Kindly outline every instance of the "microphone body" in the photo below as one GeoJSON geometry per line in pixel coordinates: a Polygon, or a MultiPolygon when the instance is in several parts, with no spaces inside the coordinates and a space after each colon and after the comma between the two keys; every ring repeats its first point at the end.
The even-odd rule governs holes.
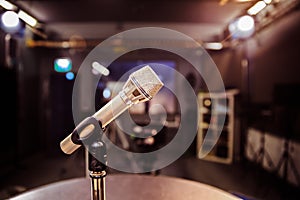
{"type": "Polygon", "coordinates": [[[103,128],[116,118],[131,106],[131,104],[126,104],[119,95],[117,95],[98,111],[92,116],[102,123],[102,128],[103,128]]]}
{"type": "MultiPolygon", "coordinates": [[[[147,101],[151,99],[163,86],[163,84],[153,70],[148,65],[144,67],[131,74],[121,90],[118,95],[117,95],[92,116],[92,117],[101,122],[102,127],[100,128],[105,128],[109,123],[115,119],[126,110],[133,105],[138,103],[147,101]]],[[[71,154],[82,145],[76,143],[72,137],[72,134],[71,134],[63,140],[60,144],[62,151],[67,154],[71,154]]],[[[84,127],[78,134],[80,138],[87,138],[96,128],[94,124],[89,124],[84,127]]],[[[77,127],[81,127],[82,124],[85,124],[83,120],[77,127]]],[[[77,129],[76,127],[74,131],[77,129]]]]}

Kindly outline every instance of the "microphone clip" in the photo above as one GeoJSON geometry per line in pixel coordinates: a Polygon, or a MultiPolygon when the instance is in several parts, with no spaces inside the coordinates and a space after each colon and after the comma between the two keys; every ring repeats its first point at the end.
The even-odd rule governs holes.
{"type": "Polygon", "coordinates": [[[101,141],[102,139],[103,134],[105,134],[106,130],[101,128],[102,126],[101,122],[92,116],[85,118],[73,131],[71,137],[71,139],[74,144],[80,145],[87,144],[85,145],[90,145],[95,141],[100,139],[101,141]],[[93,129],[89,134],[85,135],[80,135],[88,126],[92,126],[93,128],[93,129]]]}
{"type": "Polygon", "coordinates": [[[103,133],[104,135],[107,129],[102,129],[101,122],[100,122],[95,118],[91,116],[84,119],[73,131],[71,137],[71,139],[74,144],[81,145],[85,145],[88,151],[88,166],[90,171],[96,172],[100,172],[105,170],[106,169],[107,159],[106,145],[102,140],[103,133]],[[87,135],[81,136],[80,133],[82,133],[88,126],[92,126],[94,127],[92,131],[87,135]]]}
{"type": "Polygon", "coordinates": [[[103,134],[105,134],[106,130],[101,128],[102,126],[100,121],[95,118],[91,116],[84,119],[73,131],[71,135],[71,139],[74,144],[80,145],[84,145],[88,150],[88,168],[90,172],[91,188],[91,200],[106,200],[105,187],[105,182],[107,163],[107,155],[106,146],[102,139],[103,134]],[[86,135],[82,132],[89,127],[93,127],[92,131],[89,131],[89,134],[86,135]]]}

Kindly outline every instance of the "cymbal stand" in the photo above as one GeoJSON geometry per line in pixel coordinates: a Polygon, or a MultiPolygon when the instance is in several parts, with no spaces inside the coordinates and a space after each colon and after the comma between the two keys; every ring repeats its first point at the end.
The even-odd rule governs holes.
{"type": "Polygon", "coordinates": [[[260,147],[258,151],[257,153],[256,151],[254,158],[257,163],[258,161],[258,163],[263,165],[263,159],[265,158],[269,167],[274,168],[274,164],[270,156],[266,150],[265,149],[265,133],[262,133],[262,135],[260,139],[260,147]]]}
{"type": "Polygon", "coordinates": [[[102,137],[105,132],[101,127],[101,122],[99,122],[93,117],[87,117],[72,133],[72,141],[77,144],[80,145],[84,144],[88,151],[88,164],[89,174],[91,181],[91,200],[106,200],[105,189],[105,182],[107,163],[107,155],[106,146],[104,142],[102,141],[102,137]],[[78,133],[85,129],[86,127],[92,125],[96,128],[88,135],[84,137],[80,137],[78,133]]]}
{"type": "Polygon", "coordinates": [[[291,171],[294,175],[298,185],[300,185],[300,175],[297,170],[296,166],[290,154],[289,150],[293,151],[293,148],[290,143],[291,142],[289,138],[286,138],[284,141],[284,149],[281,157],[276,168],[276,172],[279,172],[282,166],[283,168],[283,178],[286,182],[288,178],[288,172],[290,172],[288,168],[289,166],[291,170],[291,171]]]}

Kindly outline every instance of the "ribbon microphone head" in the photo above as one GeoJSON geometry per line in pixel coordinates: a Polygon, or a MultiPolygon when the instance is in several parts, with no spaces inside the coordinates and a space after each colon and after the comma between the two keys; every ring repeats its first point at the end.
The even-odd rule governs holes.
{"type": "Polygon", "coordinates": [[[142,68],[136,71],[129,76],[129,78],[123,87],[123,90],[120,92],[120,96],[126,95],[127,96],[123,99],[126,103],[131,104],[136,104],[140,102],[144,102],[149,100],[153,98],[156,94],[163,86],[164,85],[157,75],[148,64],[142,68]]]}

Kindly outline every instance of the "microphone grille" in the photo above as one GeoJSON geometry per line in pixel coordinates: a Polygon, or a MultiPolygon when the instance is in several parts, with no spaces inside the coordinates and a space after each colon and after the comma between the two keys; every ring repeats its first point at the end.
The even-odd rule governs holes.
{"type": "Polygon", "coordinates": [[[158,76],[149,65],[146,65],[146,66],[138,70],[130,75],[130,79],[133,80],[140,91],[140,92],[145,93],[144,95],[150,99],[162,88],[164,84],[162,82],[159,78],[158,76]]]}

